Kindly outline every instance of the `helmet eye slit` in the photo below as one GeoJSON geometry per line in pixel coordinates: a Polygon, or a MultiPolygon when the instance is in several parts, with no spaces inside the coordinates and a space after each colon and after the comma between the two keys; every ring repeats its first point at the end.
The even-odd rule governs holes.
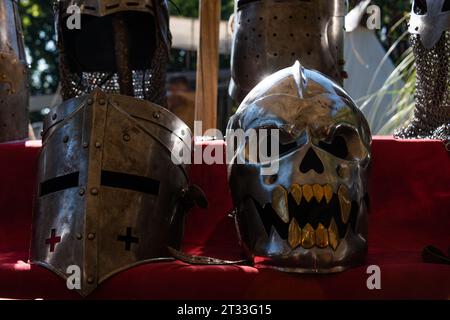
{"type": "Polygon", "coordinates": [[[79,172],[74,172],[69,174],[52,178],[40,183],[39,188],[39,196],[42,197],[46,195],[71,188],[77,187],[79,183],[79,172]]]}
{"type": "Polygon", "coordinates": [[[115,172],[102,170],[101,175],[101,185],[116,188],[131,190],[149,194],[158,195],[160,182],[156,180],[147,177],[128,174],[120,172],[115,172]]]}

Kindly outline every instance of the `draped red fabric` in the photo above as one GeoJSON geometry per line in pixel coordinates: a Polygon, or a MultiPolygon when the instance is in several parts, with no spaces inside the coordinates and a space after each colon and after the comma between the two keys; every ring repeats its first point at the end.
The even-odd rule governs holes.
{"type": "MultiPolygon", "coordinates": [[[[450,156],[440,141],[395,140],[390,137],[374,137],[370,185],[371,207],[369,218],[369,253],[367,265],[337,274],[324,275],[288,274],[258,266],[193,266],[180,262],[172,262],[145,264],[122,272],[105,281],[87,299],[394,299],[450,299],[450,266],[421,262],[421,250],[430,243],[447,252],[450,245],[450,156]],[[381,290],[368,290],[366,283],[368,277],[367,270],[368,265],[378,265],[381,270],[381,290]]],[[[67,289],[65,281],[42,267],[27,264],[37,159],[39,148],[38,142],[0,144],[0,298],[27,299],[81,299],[78,294],[67,289]]],[[[231,259],[242,257],[233,222],[228,216],[232,203],[228,189],[226,165],[193,165],[191,172],[192,182],[203,188],[209,200],[209,209],[193,209],[187,217],[184,240],[184,250],[193,253],[231,259]]],[[[223,147],[221,142],[206,142],[205,144],[223,147]]]]}

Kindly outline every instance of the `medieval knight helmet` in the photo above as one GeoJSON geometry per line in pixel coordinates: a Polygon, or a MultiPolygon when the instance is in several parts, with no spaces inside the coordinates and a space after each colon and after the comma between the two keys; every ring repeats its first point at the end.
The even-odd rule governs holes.
{"type": "Polygon", "coordinates": [[[261,129],[275,129],[279,134],[279,156],[267,162],[248,158],[249,140],[243,139],[238,143],[236,153],[229,167],[229,181],[236,212],[237,223],[241,241],[251,257],[260,257],[265,264],[284,271],[325,273],[340,271],[363,262],[367,251],[367,181],[370,158],[371,136],[368,124],[363,115],[346,92],[330,79],[318,72],[304,68],[297,61],[292,67],[286,68],[266,78],[251,91],[229,122],[228,129],[241,129],[247,134],[253,130],[259,137],[258,149],[270,139],[264,140],[259,134],[261,129]],[[265,175],[263,169],[276,163],[279,171],[270,175],[265,175]]]}
{"type": "Polygon", "coordinates": [[[21,22],[18,10],[18,5],[17,0],[6,0],[0,2],[0,142],[25,139],[28,135],[28,104],[29,94],[27,70],[24,48],[21,22]]]}
{"type": "Polygon", "coordinates": [[[184,210],[191,205],[190,195],[193,188],[188,185],[188,164],[176,164],[172,161],[173,151],[191,147],[190,130],[182,121],[165,109],[147,101],[126,96],[107,94],[96,88],[91,94],[71,99],[54,108],[44,120],[43,143],[38,166],[38,184],[34,211],[31,261],[49,269],[67,279],[69,266],[78,266],[81,271],[81,295],[88,295],[97,285],[113,274],[132,266],[170,256],[167,247],[179,248],[181,243],[184,210]]]}
{"type": "Polygon", "coordinates": [[[450,140],[450,0],[414,0],[411,15],[409,30],[411,34],[411,44],[415,58],[416,76],[415,108],[412,120],[406,127],[396,132],[396,136],[402,138],[429,138],[445,140],[450,140]]]}
{"type": "Polygon", "coordinates": [[[67,99],[91,92],[94,88],[99,87],[107,93],[119,93],[144,99],[165,106],[165,85],[166,69],[171,43],[168,8],[165,0],[59,0],[56,9],[56,22],[58,38],[58,46],[60,50],[60,60],[62,91],[63,98],[67,99]],[[81,14],[81,24],[78,30],[72,15],[78,11],[72,8],[77,8],[81,14]]]}
{"type": "Polygon", "coordinates": [[[235,0],[235,7],[233,41],[231,53],[231,80],[229,90],[229,94],[237,103],[241,102],[251,89],[267,76],[281,69],[292,65],[297,59],[301,60],[306,67],[318,70],[342,84],[344,73],[342,69],[343,63],[343,46],[345,6],[345,0],[316,0],[308,1],[286,0],[265,0],[257,1],[235,0]]]}

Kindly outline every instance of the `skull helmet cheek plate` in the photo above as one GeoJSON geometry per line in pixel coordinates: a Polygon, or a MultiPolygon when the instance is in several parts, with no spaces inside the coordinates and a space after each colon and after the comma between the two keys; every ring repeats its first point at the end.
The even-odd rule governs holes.
{"type": "MultiPolygon", "coordinates": [[[[229,170],[229,178],[233,199],[236,206],[238,227],[242,242],[250,255],[263,258],[264,263],[285,271],[304,272],[337,272],[364,262],[367,250],[367,179],[370,156],[371,134],[365,118],[348,95],[330,79],[315,71],[305,69],[297,62],[294,66],[282,70],[267,78],[251,91],[230,121],[229,129],[241,129],[245,132],[267,128],[279,129],[279,157],[270,163],[279,169],[274,175],[264,175],[262,170],[268,163],[246,161],[246,152],[237,152],[229,170]]],[[[243,141],[236,150],[245,150],[247,142],[243,141]]]]}

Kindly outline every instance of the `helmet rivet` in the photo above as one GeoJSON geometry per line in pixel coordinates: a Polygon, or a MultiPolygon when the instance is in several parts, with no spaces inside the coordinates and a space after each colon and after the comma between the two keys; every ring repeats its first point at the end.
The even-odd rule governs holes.
{"type": "Polygon", "coordinates": [[[84,188],[80,188],[79,191],[79,195],[82,196],[85,194],[85,189],[84,188]]]}
{"type": "Polygon", "coordinates": [[[160,112],[156,111],[154,113],[153,111],[153,116],[155,119],[159,119],[160,117],[160,112]]]}
{"type": "Polygon", "coordinates": [[[76,238],[77,240],[81,240],[82,238],[82,234],[80,233],[76,233],[76,238]]]}
{"type": "Polygon", "coordinates": [[[83,148],[87,148],[88,147],[88,143],[86,142],[85,142],[82,144],[83,148]]]}
{"type": "Polygon", "coordinates": [[[102,146],[101,142],[96,142],[95,145],[96,148],[100,148],[102,146]]]}
{"type": "Polygon", "coordinates": [[[92,196],[93,195],[97,195],[98,193],[98,189],[96,188],[92,188],[91,191],[92,196]]]}
{"type": "Polygon", "coordinates": [[[88,239],[91,240],[95,239],[95,234],[93,233],[89,233],[88,235],[88,239]]]}
{"type": "Polygon", "coordinates": [[[123,140],[126,141],[130,141],[130,135],[126,134],[123,135],[123,140]]]}

